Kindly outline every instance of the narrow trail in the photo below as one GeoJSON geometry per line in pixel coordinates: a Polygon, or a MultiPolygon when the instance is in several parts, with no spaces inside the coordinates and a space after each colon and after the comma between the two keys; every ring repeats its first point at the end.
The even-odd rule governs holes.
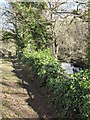
{"type": "Polygon", "coordinates": [[[2,117],[5,118],[40,118],[51,118],[53,117],[53,113],[52,110],[49,106],[46,99],[44,97],[41,93],[39,88],[35,84],[33,80],[30,80],[30,77],[27,77],[27,76],[24,69],[24,71],[19,67],[18,63],[13,60],[13,62],[8,61],[3,59],[2,62],[2,66],[3,78],[1,82],[0,83],[2,87],[2,96],[1,94],[2,100],[2,117]],[[25,82],[22,82],[23,81],[25,82]]]}

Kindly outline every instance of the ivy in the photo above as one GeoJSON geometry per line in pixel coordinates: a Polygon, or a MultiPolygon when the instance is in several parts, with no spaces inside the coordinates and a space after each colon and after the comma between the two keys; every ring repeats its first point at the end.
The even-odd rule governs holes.
{"type": "Polygon", "coordinates": [[[72,118],[85,118],[89,117],[89,103],[89,94],[88,90],[90,86],[90,73],[88,70],[88,69],[80,71],[79,73],[73,73],[75,74],[68,76],[71,78],[68,80],[64,78],[58,74],[58,71],[65,75],[65,73],[63,69],[61,68],[61,64],[51,56],[50,49],[42,50],[44,51],[40,50],[38,52],[34,51],[30,53],[26,51],[28,50],[26,48],[23,53],[23,55],[22,59],[24,64],[28,65],[29,67],[32,66],[34,73],[40,77],[40,81],[41,85],[43,85],[47,87],[52,93],[51,104],[53,104],[56,111],[60,112],[62,119],[63,117],[72,118]]]}

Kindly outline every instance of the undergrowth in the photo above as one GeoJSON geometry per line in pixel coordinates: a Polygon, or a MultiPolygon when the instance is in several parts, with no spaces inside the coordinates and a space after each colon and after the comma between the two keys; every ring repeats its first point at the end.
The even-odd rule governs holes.
{"type": "Polygon", "coordinates": [[[71,78],[68,80],[64,78],[65,77],[59,75],[58,72],[59,72],[65,75],[66,74],[62,68],[60,62],[59,62],[52,57],[49,49],[47,49],[43,51],[39,50],[38,52],[34,51],[33,50],[30,54],[27,50],[28,49],[24,49],[23,53],[24,54],[20,55],[21,61],[29,67],[33,67],[32,68],[35,74],[39,76],[41,78],[40,80],[40,84],[45,85],[48,89],[52,91],[53,96],[51,102],[51,104],[53,104],[56,111],[58,111],[61,115],[61,117],[72,118],[76,120],[76,118],[88,118],[90,114],[89,110],[90,108],[89,95],[90,81],[89,83],[90,77],[90,72],[88,69],[84,70],[82,70],[78,73],[73,73],[75,74],[68,76],[71,78]]]}

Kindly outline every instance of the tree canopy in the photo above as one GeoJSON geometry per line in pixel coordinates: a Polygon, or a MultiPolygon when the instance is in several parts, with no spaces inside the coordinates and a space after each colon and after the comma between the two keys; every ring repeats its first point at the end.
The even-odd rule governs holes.
{"type": "Polygon", "coordinates": [[[16,2],[8,3],[8,7],[4,8],[2,12],[3,16],[6,16],[6,23],[8,27],[8,28],[3,34],[3,40],[13,40],[17,46],[18,49],[21,50],[24,48],[29,46],[29,50],[36,49],[34,50],[44,49],[48,47],[51,48],[53,56],[59,59],[63,59],[68,62],[72,61],[70,60],[72,59],[76,61],[76,57],[81,60],[85,62],[86,62],[86,55],[89,59],[88,55],[89,53],[89,46],[88,42],[90,41],[86,38],[88,37],[88,5],[89,3],[85,1],[87,0],[79,1],[75,0],[69,1],[56,1],[58,0],[50,2],[52,1],[44,2],[45,1],[37,2],[16,2]],[[87,50],[87,56],[86,54],[86,48],[87,50]],[[73,57],[73,54],[77,56],[73,57]],[[87,39],[86,41],[85,43],[85,39],[87,39]]]}

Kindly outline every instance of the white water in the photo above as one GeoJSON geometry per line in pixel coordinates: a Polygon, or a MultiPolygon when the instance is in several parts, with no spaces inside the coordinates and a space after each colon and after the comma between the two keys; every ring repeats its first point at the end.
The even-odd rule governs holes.
{"type": "Polygon", "coordinates": [[[62,61],[61,65],[64,70],[65,68],[66,73],[69,74],[73,74],[74,71],[78,73],[79,72],[81,68],[80,69],[77,67],[75,67],[69,63],[63,62],[62,61]]]}

